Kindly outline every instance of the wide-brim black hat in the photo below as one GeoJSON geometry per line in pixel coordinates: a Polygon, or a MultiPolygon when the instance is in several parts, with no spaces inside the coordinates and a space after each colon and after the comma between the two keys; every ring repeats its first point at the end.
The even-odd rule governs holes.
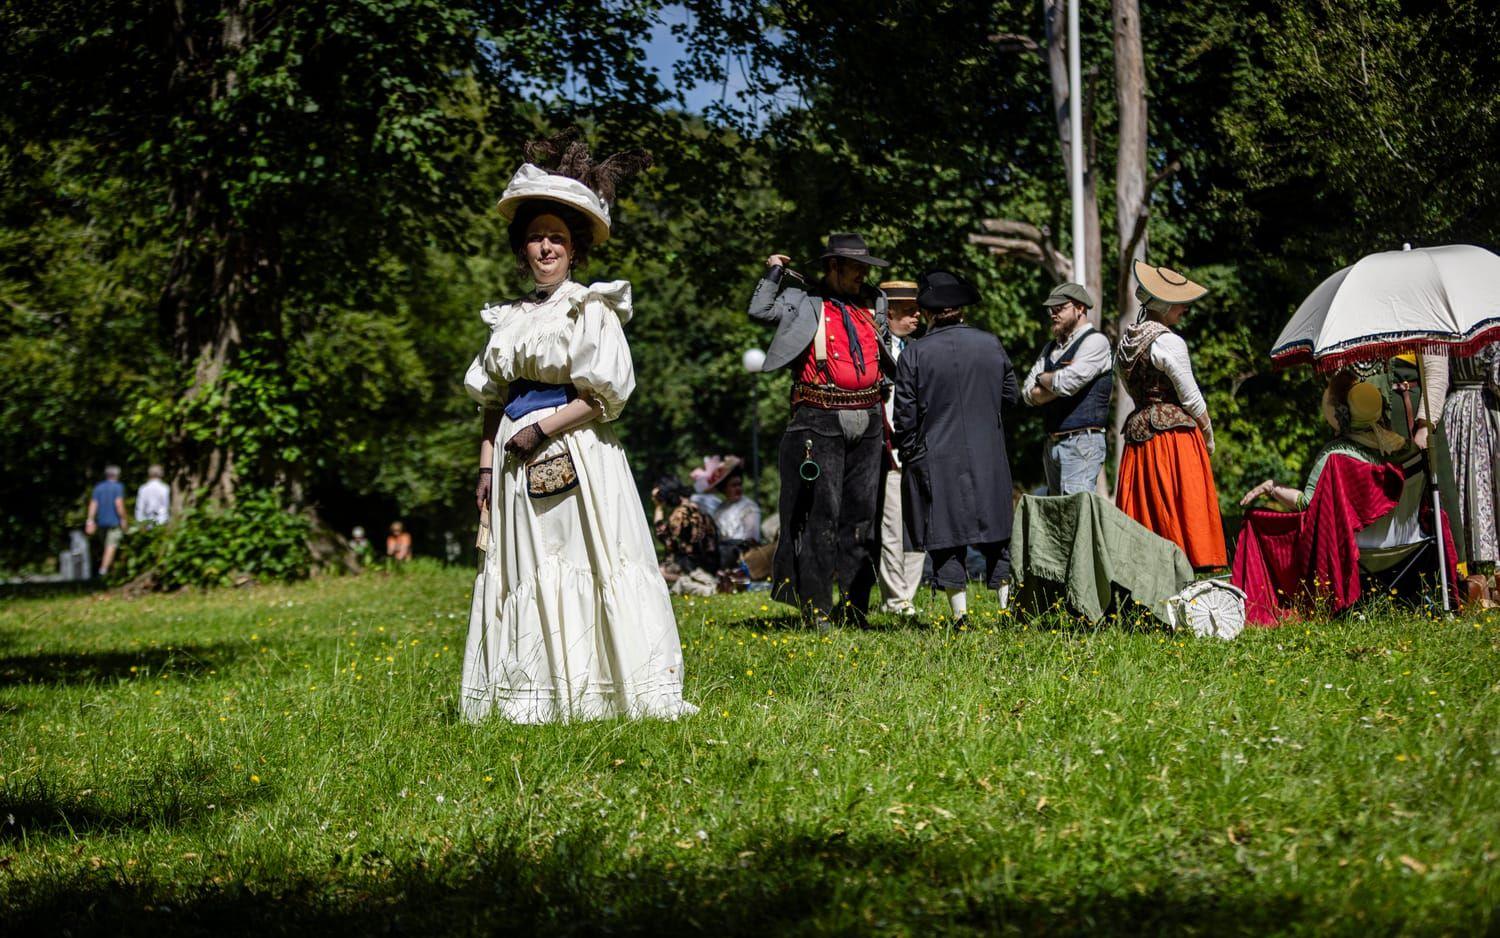
{"type": "Polygon", "coordinates": [[[888,261],[871,255],[865,241],[860,235],[851,233],[832,234],[820,259],[841,258],[870,266],[883,268],[890,266],[888,261]]]}
{"type": "Polygon", "coordinates": [[[924,273],[919,276],[917,302],[920,307],[927,310],[938,310],[952,308],[960,308],[979,302],[979,293],[972,284],[960,276],[949,271],[936,269],[924,273]]]}

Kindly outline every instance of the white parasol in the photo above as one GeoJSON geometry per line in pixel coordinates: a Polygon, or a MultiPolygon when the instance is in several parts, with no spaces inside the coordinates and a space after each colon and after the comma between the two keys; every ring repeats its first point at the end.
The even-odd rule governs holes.
{"type": "Polygon", "coordinates": [[[1358,361],[1383,360],[1402,353],[1426,351],[1463,357],[1500,336],[1500,255],[1475,245],[1449,245],[1368,255],[1328,278],[1305,299],[1273,345],[1272,360],[1279,366],[1313,364],[1321,370],[1331,370],[1358,361]]]}
{"type": "MultiPolygon", "coordinates": [[[[1482,247],[1461,244],[1378,253],[1367,256],[1325,280],[1303,301],[1270,352],[1277,367],[1311,363],[1320,370],[1332,370],[1359,361],[1381,361],[1407,352],[1426,352],[1462,357],[1474,354],[1485,344],[1500,339],[1500,256],[1482,247]]],[[[1448,591],[1434,458],[1429,448],[1429,470],[1443,606],[1448,607],[1448,591]]]]}

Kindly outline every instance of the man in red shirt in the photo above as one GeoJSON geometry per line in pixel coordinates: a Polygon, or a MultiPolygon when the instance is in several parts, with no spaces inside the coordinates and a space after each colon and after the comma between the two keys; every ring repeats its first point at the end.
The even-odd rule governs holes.
{"type": "Polygon", "coordinates": [[[859,234],[832,234],[821,258],[824,276],[817,284],[786,285],[788,256],[772,253],[749,306],[750,318],[777,326],[762,370],[793,370],[792,413],[779,447],[781,537],[773,562],[773,597],[798,607],[820,628],[826,628],[835,610],[854,624],[863,625],[875,579],[874,561],[879,551],[878,487],[881,480],[883,445],[881,368],[891,369],[888,350],[880,340],[886,325],[886,298],[864,282],[870,267],[888,267],[888,262],[871,255],[859,234]],[[840,607],[834,609],[831,590],[836,579],[840,589],[840,607]]]}

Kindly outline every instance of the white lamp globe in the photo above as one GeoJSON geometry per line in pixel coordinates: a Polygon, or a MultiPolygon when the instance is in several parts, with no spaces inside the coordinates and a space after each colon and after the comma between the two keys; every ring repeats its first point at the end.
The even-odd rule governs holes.
{"type": "Polygon", "coordinates": [[[762,369],[766,358],[766,354],[762,349],[752,347],[744,352],[742,358],[742,366],[747,372],[754,373],[759,373],[762,369]]]}

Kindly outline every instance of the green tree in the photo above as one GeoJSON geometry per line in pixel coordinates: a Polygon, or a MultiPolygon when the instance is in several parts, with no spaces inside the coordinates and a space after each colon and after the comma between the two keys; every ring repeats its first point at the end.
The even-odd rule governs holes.
{"type": "Polygon", "coordinates": [[[305,474],[306,443],[322,430],[301,405],[306,387],[285,373],[293,340],[319,325],[319,315],[349,303],[362,307],[380,285],[367,267],[417,246],[458,243],[474,194],[470,187],[482,117],[507,114],[526,86],[547,89],[567,70],[586,76],[593,94],[641,106],[659,104],[663,93],[628,53],[650,7],[601,8],[581,1],[538,8],[519,3],[341,2],[314,4],[236,0],[168,7],[122,1],[114,3],[8,4],[0,86],[8,101],[9,129],[26,140],[87,139],[101,172],[150,183],[161,200],[156,213],[171,256],[156,284],[158,330],[176,362],[168,392],[149,415],[166,430],[181,490],[229,501],[238,481],[280,485],[297,503],[305,474]]]}

